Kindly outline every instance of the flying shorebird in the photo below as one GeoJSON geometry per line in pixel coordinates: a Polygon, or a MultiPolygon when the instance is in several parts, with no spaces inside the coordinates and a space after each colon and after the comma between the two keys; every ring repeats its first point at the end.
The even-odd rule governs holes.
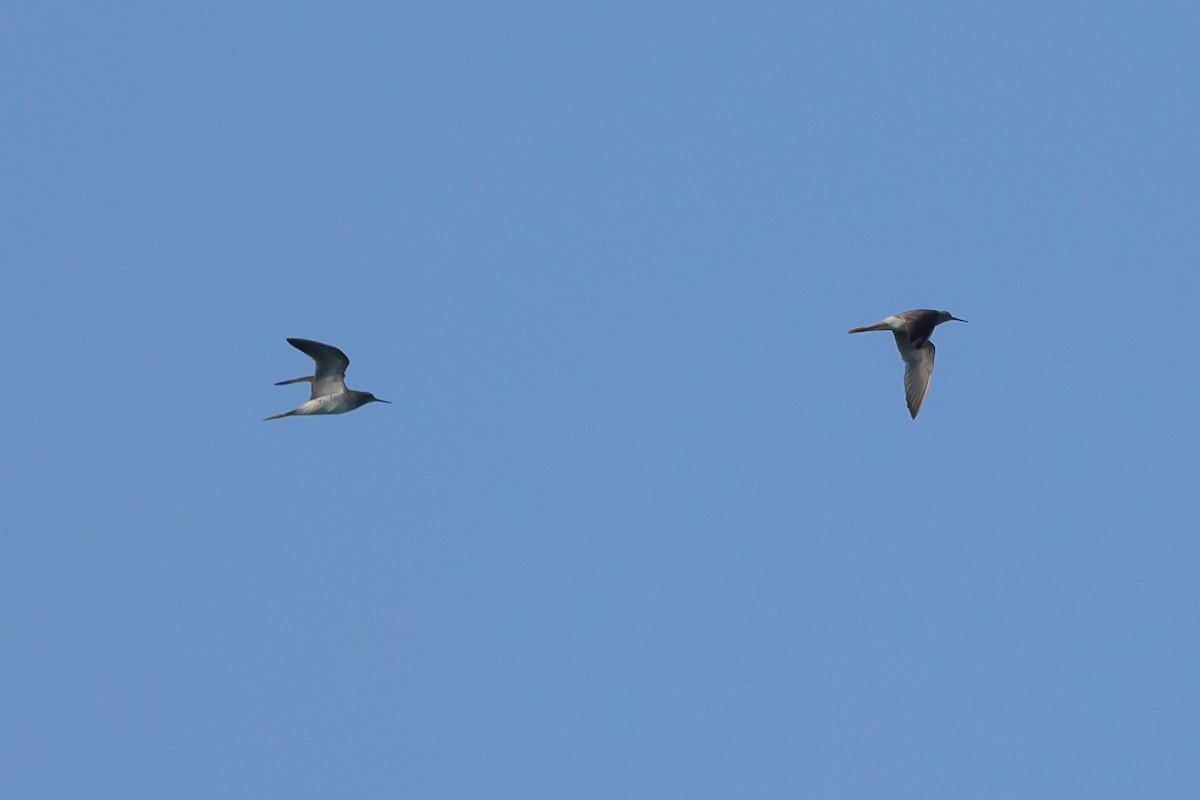
{"type": "Polygon", "coordinates": [[[274,385],[285,385],[303,382],[311,382],[311,398],[295,410],[266,417],[264,421],[295,415],[338,414],[350,411],[371,402],[392,402],[377,398],[371,393],[347,389],[344,382],[344,375],[349,363],[348,357],[338,348],[315,341],[298,338],[287,338],[288,343],[315,360],[315,375],[280,381],[274,385]]]}
{"type": "Polygon", "coordinates": [[[889,317],[874,325],[849,329],[849,333],[889,330],[894,334],[897,347],[905,364],[904,382],[907,405],[913,420],[917,416],[928,388],[934,365],[935,347],[929,339],[936,325],[950,321],[966,321],[957,318],[945,311],[923,310],[912,310],[889,317]]]}

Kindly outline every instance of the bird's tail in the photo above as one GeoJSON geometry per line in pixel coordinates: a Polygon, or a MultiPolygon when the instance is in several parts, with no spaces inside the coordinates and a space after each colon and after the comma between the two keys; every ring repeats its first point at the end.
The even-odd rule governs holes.
{"type": "Polygon", "coordinates": [[[851,334],[865,332],[876,331],[891,330],[888,326],[881,322],[870,326],[852,328],[847,332],[851,334]]]}
{"type": "Polygon", "coordinates": [[[303,377],[286,380],[275,383],[277,386],[293,384],[303,382],[312,382],[316,376],[305,376],[303,377]]]}

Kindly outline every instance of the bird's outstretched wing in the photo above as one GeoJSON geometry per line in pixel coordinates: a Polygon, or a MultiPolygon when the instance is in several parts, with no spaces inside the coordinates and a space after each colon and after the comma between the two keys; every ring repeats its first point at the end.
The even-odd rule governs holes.
{"type": "Polygon", "coordinates": [[[905,364],[904,382],[907,405],[913,420],[917,416],[926,394],[934,367],[935,348],[932,342],[926,341],[919,346],[913,346],[904,332],[895,332],[896,345],[905,364]]]}
{"type": "Polygon", "coordinates": [[[314,399],[327,395],[345,392],[344,374],[349,364],[349,359],[341,350],[333,346],[310,340],[298,338],[287,338],[288,343],[313,359],[316,367],[312,382],[311,398],[314,399]]]}

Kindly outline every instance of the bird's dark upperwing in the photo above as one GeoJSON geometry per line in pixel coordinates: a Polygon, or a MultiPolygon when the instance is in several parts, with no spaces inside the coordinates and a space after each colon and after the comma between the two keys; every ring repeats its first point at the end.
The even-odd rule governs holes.
{"type": "Polygon", "coordinates": [[[938,315],[936,311],[928,310],[909,311],[902,315],[905,319],[909,342],[914,346],[919,347],[925,343],[932,334],[937,323],[938,315]]]}
{"type": "Polygon", "coordinates": [[[348,357],[338,348],[311,340],[296,338],[287,338],[288,343],[314,360],[316,367],[312,382],[311,399],[331,394],[339,394],[345,391],[344,375],[349,363],[348,357]]]}

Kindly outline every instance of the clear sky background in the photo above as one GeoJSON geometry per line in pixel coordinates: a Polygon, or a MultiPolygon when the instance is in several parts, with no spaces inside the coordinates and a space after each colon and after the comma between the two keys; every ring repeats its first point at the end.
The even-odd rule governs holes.
{"type": "Polygon", "coordinates": [[[1188,797],[1200,796],[1200,447],[1197,314],[1200,199],[1200,11],[1194,2],[835,3],[14,3],[2,13],[1,329],[8,389],[0,432],[0,795],[15,798],[411,798],[1188,797]],[[336,417],[260,421],[307,399],[306,387],[271,385],[311,370],[285,336],[333,342],[351,356],[348,384],[395,402],[336,417]],[[904,408],[901,364],[890,336],[845,331],[922,306],[969,319],[937,329],[938,367],[917,421],[904,408]]]}

